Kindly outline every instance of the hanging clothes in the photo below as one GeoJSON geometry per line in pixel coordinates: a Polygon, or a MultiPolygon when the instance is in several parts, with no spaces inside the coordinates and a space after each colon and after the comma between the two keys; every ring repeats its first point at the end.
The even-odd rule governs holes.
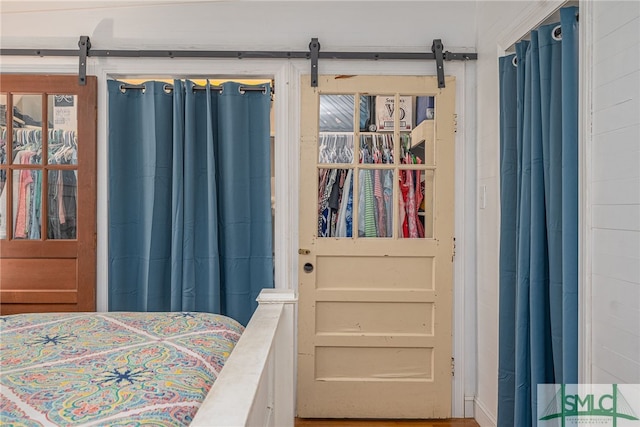
{"type": "Polygon", "coordinates": [[[338,216],[338,224],[335,236],[338,237],[352,237],[352,221],[353,199],[353,170],[349,169],[346,175],[344,186],[347,190],[347,197],[343,195],[338,216]]]}
{"type": "MultiPolygon", "coordinates": [[[[41,239],[42,177],[42,170],[22,168],[24,169],[14,169],[12,177],[13,184],[12,189],[14,210],[13,215],[13,238],[18,239],[41,239]]],[[[63,239],[76,239],[77,185],[77,172],[73,170],[49,170],[48,205],[48,238],[63,239]],[[59,231],[61,224],[63,231],[59,231]]],[[[13,164],[30,165],[42,165],[42,130],[38,128],[14,128],[13,133],[13,164]]],[[[49,165],[62,164],[77,164],[77,132],[57,129],[48,129],[48,161],[49,165]]],[[[6,175],[3,170],[0,179],[0,238],[6,238],[6,175]]],[[[5,127],[0,127],[0,133],[2,140],[0,155],[6,163],[6,142],[7,132],[5,127]]]]}
{"type": "Polygon", "coordinates": [[[318,202],[318,237],[350,237],[352,208],[352,180],[351,176],[352,170],[342,169],[322,169],[319,171],[318,202]],[[348,196],[344,195],[345,186],[349,192],[348,196]]]}
{"type": "MultiPolygon", "coordinates": [[[[421,170],[401,170],[399,176],[399,184],[401,193],[399,198],[400,210],[400,233],[403,238],[425,238],[425,229],[423,220],[421,217],[421,205],[424,198],[424,192],[423,188],[424,184],[421,170]]],[[[405,151],[402,161],[403,164],[421,164],[422,160],[418,157],[407,151],[405,151]]]]}
{"type": "MultiPolygon", "coordinates": [[[[358,197],[359,237],[391,237],[393,216],[392,205],[393,183],[393,169],[361,169],[359,175],[359,193],[358,197]]],[[[360,139],[360,164],[393,164],[393,134],[377,134],[375,135],[362,135],[360,139]]]]}

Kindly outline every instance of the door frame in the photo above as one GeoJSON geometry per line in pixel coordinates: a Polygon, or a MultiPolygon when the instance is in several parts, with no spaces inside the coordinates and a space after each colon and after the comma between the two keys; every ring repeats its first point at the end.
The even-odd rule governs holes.
{"type": "MultiPolygon", "coordinates": [[[[475,108],[476,104],[475,85],[475,63],[446,63],[445,74],[456,77],[456,99],[457,131],[455,137],[455,193],[454,234],[456,238],[456,252],[453,269],[453,340],[452,355],[455,359],[455,374],[452,378],[452,417],[473,417],[476,386],[476,278],[476,258],[475,253],[476,231],[476,153],[472,138],[475,134],[475,108]]],[[[394,61],[321,61],[318,74],[375,75],[436,75],[435,62],[394,61]]],[[[309,74],[309,63],[305,61],[292,62],[292,78],[289,82],[289,89],[295,92],[290,111],[295,114],[288,116],[290,126],[295,126],[296,134],[294,141],[300,141],[300,75],[309,74]]],[[[295,170],[289,170],[289,190],[290,206],[298,206],[299,147],[296,143],[290,147],[295,153],[295,170]]],[[[297,216],[289,225],[292,242],[298,243],[298,225],[297,216]]],[[[294,245],[294,254],[297,263],[297,246],[294,245]]],[[[294,284],[298,283],[296,270],[294,284]]]]}
{"type": "MultiPolygon", "coordinates": [[[[298,195],[300,119],[300,75],[310,73],[310,63],[306,60],[228,60],[202,61],[190,59],[160,59],[144,58],[134,61],[124,58],[87,58],[87,73],[98,76],[98,126],[97,281],[97,311],[105,311],[107,306],[107,182],[107,100],[106,79],[120,75],[174,75],[184,77],[215,75],[273,77],[276,85],[275,112],[276,213],[275,218],[276,237],[274,241],[276,288],[298,290],[298,195]]],[[[456,370],[452,382],[452,417],[474,417],[473,405],[476,389],[476,278],[476,153],[474,144],[476,124],[476,64],[472,62],[446,62],[445,73],[456,77],[456,109],[458,124],[455,139],[455,214],[456,256],[454,262],[453,317],[453,344],[452,353],[456,361],[456,370]]],[[[319,64],[320,74],[414,75],[436,75],[435,61],[367,61],[323,60],[319,64]]],[[[33,73],[66,74],[77,73],[77,58],[51,57],[42,58],[20,57],[6,57],[0,67],[0,71],[8,73],[33,73]]]]}

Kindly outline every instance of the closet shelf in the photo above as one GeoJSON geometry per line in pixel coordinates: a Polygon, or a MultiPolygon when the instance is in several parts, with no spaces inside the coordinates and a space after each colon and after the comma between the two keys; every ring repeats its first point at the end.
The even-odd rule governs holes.
{"type": "Polygon", "coordinates": [[[435,120],[424,120],[417,126],[411,131],[411,146],[412,148],[427,141],[428,142],[433,142],[435,133],[435,120]]]}
{"type": "Polygon", "coordinates": [[[435,135],[435,124],[434,120],[424,120],[411,131],[411,145],[410,150],[413,154],[421,159],[424,164],[427,158],[432,159],[435,135]]]}

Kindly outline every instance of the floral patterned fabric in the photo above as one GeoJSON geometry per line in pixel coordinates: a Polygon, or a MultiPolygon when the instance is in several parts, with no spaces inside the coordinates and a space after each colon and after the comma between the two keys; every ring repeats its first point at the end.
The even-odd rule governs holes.
{"type": "Polygon", "coordinates": [[[105,426],[170,426],[189,425],[243,331],[243,327],[232,319],[219,315],[204,313],[50,313],[0,316],[0,424],[15,426],[105,426]]]}

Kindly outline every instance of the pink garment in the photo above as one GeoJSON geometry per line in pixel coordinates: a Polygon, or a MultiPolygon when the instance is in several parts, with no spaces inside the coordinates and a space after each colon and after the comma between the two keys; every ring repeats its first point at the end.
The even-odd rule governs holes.
{"type": "Polygon", "coordinates": [[[400,222],[402,237],[406,238],[409,237],[409,232],[407,214],[406,216],[408,195],[409,188],[406,183],[406,176],[409,171],[401,170],[399,183],[400,185],[401,197],[399,197],[400,213],[400,222]]]}
{"type": "Polygon", "coordinates": [[[414,171],[410,170],[406,174],[406,184],[408,188],[407,202],[406,207],[407,211],[407,215],[409,234],[410,238],[418,238],[418,230],[416,222],[417,212],[417,207],[415,193],[414,171]]]}
{"type": "Polygon", "coordinates": [[[421,171],[417,170],[416,173],[416,209],[415,213],[416,217],[416,222],[418,230],[418,237],[423,238],[425,237],[425,228],[423,223],[420,219],[418,215],[418,211],[422,201],[424,197],[422,190],[421,171]]]}
{"type": "MultiPolygon", "coordinates": [[[[20,171],[19,177],[19,193],[16,217],[15,223],[14,236],[16,238],[27,238],[27,233],[26,227],[27,223],[27,215],[29,208],[27,201],[28,197],[27,198],[28,187],[33,181],[31,171],[32,170],[24,169],[20,171]]],[[[22,164],[29,164],[31,159],[35,153],[33,152],[24,152],[20,162],[22,164]]]]}

